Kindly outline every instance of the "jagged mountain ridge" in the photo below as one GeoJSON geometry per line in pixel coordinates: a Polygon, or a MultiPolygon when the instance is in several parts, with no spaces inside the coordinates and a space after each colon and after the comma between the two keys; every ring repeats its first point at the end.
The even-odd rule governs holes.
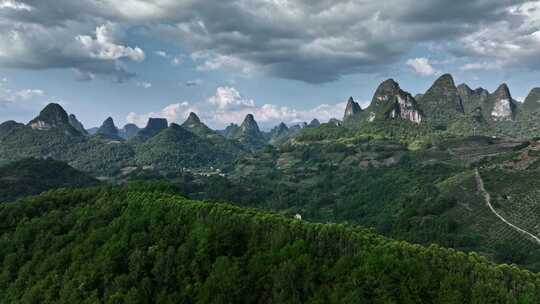
{"type": "Polygon", "coordinates": [[[66,134],[75,135],[82,135],[82,133],[75,128],[70,122],[69,116],[65,110],[58,104],[54,103],[50,103],[41,111],[37,117],[31,120],[28,124],[32,129],[39,130],[62,129],[66,134]]]}
{"type": "Polygon", "coordinates": [[[523,136],[529,128],[540,129],[540,125],[534,113],[540,109],[540,88],[532,89],[528,97],[523,104],[513,99],[507,84],[502,84],[492,93],[481,87],[472,90],[465,82],[456,87],[452,74],[444,74],[437,78],[427,91],[414,97],[400,88],[398,83],[391,79],[382,82],[377,88],[370,104],[367,108],[360,110],[355,104],[354,100],[350,99],[345,110],[344,117],[345,126],[350,127],[364,126],[371,122],[376,122],[379,126],[386,121],[395,120],[410,121],[420,124],[427,124],[428,128],[432,128],[434,132],[438,131],[463,132],[481,127],[483,134],[488,135],[494,132],[508,134],[505,136],[523,136]],[[472,124],[480,124],[473,127],[472,124]]]}
{"type": "Polygon", "coordinates": [[[522,110],[525,112],[533,113],[534,112],[538,112],[540,109],[540,88],[533,88],[529,93],[525,99],[523,103],[522,110]]]}
{"type": "Polygon", "coordinates": [[[425,116],[427,121],[440,125],[442,124],[446,124],[448,120],[451,120],[464,113],[464,108],[462,102],[461,97],[455,84],[453,78],[450,74],[444,74],[438,78],[428,90],[421,97],[418,102],[425,116]]]}
{"type": "Polygon", "coordinates": [[[167,128],[168,127],[168,123],[167,119],[161,118],[149,118],[147,122],[147,125],[142,129],[140,129],[132,139],[136,141],[143,142],[155,136],[163,130],[167,128]]]}
{"type": "Polygon", "coordinates": [[[261,148],[267,144],[266,138],[264,134],[260,129],[252,114],[247,114],[244,119],[241,125],[237,128],[235,125],[231,125],[227,133],[229,138],[236,140],[249,149],[257,149],[261,148]]]}
{"type": "Polygon", "coordinates": [[[108,117],[102,124],[99,128],[96,133],[96,135],[100,135],[110,139],[121,139],[118,128],[116,126],[112,117],[108,117]]]}
{"type": "Polygon", "coordinates": [[[70,114],[68,118],[69,124],[79,132],[84,135],[88,135],[88,133],[81,122],[80,122],[74,114],[70,114]]]}
{"type": "MultiPolygon", "coordinates": [[[[125,129],[119,130],[111,117],[107,118],[94,135],[80,134],[69,122],[69,118],[66,112],[58,105],[47,105],[39,116],[26,125],[11,121],[0,124],[0,164],[15,161],[26,157],[45,158],[50,158],[66,162],[78,169],[99,176],[117,175],[132,171],[140,164],[148,167],[150,162],[163,163],[160,153],[153,153],[157,150],[163,149],[168,150],[167,146],[159,146],[159,138],[152,142],[144,148],[150,153],[143,153],[144,149],[140,149],[140,145],[157,137],[168,129],[168,123],[165,119],[157,118],[149,119],[146,127],[140,130],[135,126],[126,125],[125,129]],[[130,128],[132,133],[137,130],[137,135],[128,141],[129,137],[123,133],[130,128]],[[158,141],[158,147],[152,147],[151,143],[158,141]],[[145,140],[135,140],[136,136],[145,140]],[[140,158],[147,162],[139,162],[140,158]]],[[[175,125],[175,130],[181,127],[184,138],[176,135],[175,140],[189,142],[190,147],[176,143],[169,143],[170,149],[176,149],[175,160],[187,168],[196,167],[214,166],[227,161],[244,152],[244,147],[232,140],[227,139],[207,127],[199,121],[200,125],[207,129],[203,135],[192,128],[175,125]]]]}
{"type": "Polygon", "coordinates": [[[353,97],[350,97],[347,102],[343,119],[345,121],[352,118],[362,112],[361,106],[358,103],[354,101],[353,97]]]}
{"type": "Polygon", "coordinates": [[[373,96],[370,104],[367,108],[362,110],[359,104],[354,101],[351,96],[348,101],[343,120],[346,125],[353,125],[356,123],[362,123],[378,121],[393,120],[404,120],[419,124],[423,121],[424,116],[415,99],[411,94],[401,89],[398,83],[392,79],[387,79],[378,86],[373,96]]]}

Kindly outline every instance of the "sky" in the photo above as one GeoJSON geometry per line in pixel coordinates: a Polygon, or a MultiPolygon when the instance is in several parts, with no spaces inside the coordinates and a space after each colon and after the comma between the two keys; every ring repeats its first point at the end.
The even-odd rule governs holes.
{"type": "Polygon", "coordinates": [[[446,0],[156,0],[0,0],[0,120],[30,121],[49,102],[59,103],[70,113],[76,114],[86,127],[98,126],[110,115],[119,127],[126,123],[135,123],[142,127],[149,117],[165,117],[171,122],[182,122],[192,110],[212,128],[222,128],[232,122],[240,124],[246,114],[252,113],[262,128],[267,129],[282,121],[292,124],[317,118],[322,121],[341,116],[350,95],[364,107],[368,105],[377,86],[386,79],[392,78],[400,83],[401,88],[413,94],[424,93],[438,76],[451,72],[457,84],[464,82],[475,88],[480,86],[492,91],[501,83],[507,83],[515,100],[522,100],[533,87],[540,86],[540,3],[536,1],[496,0],[453,0],[451,7],[446,0]]]}

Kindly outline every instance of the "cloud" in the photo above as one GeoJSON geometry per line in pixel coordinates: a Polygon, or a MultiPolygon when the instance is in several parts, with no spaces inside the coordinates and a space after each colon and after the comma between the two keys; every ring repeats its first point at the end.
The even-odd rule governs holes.
{"type": "Polygon", "coordinates": [[[463,71],[469,71],[484,70],[488,70],[501,69],[504,64],[504,63],[495,61],[497,62],[485,62],[469,63],[465,64],[459,68],[463,71]]]}
{"type": "Polygon", "coordinates": [[[509,17],[480,27],[475,31],[460,38],[463,47],[452,50],[457,54],[468,57],[471,62],[461,68],[467,70],[511,68],[522,68],[536,70],[540,68],[540,28],[540,3],[536,1],[528,1],[521,4],[510,6],[507,9],[509,17]]]}
{"type": "Polygon", "coordinates": [[[195,79],[193,80],[189,80],[185,82],[185,86],[190,87],[197,86],[201,85],[203,81],[200,79],[195,79]]]}
{"type": "Polygon", "coordinates": [[[511,65],[539,69],[539,3],[531,1],[509,0],[477,0],[461,1],[449,7],[447,0],[419,1],[415,0],[360,1],[348,0],[250,0],[217,1],[213,0],[124,0],[77,0],[33,1],[0,0],[0,65],[22,68],[73,68],[99,75],[120,75],[119,80],[134,76],[115,61],[138,62],[144,59],[144,52],[136,46],[127,45],[122,38],[135,30],[141,30],[151,37],[174,43],[194,60],[199,70],[208,72],[219,70],[246,75],[257,73],[312,83],[323,83],[337,80],[346,75],[358,73],[377,73],[390,68],[413,49],[427,45],[465,57],[472,63],[479,58],[483,61],[500,60],[507,66],[511,65]]]}
{"type": "Polygon", "coordinates": [[[168,58],[170,56],[167,54],[168,53],[162,50],[159,51],[156,51],[155,53],[156,55],[164,58],[168,58]]]}
{"type": "Polygon", "coordinates": [[[411,67],[414,71],[416,73],[422,76],[430,76],[435,75],[441,73],[433,67],[427,58],[415,58],[413,59],[408,59],[406,62],[407,65],[411,67]]]}
{"type": "Polygon", "coordinates": [[[170,122],[180,122],[187,118],[190,112],[197,112],[198,109],[190,104],[189,102],[182,102],[169,105],[157,112],[152,112],[144,114],[137,114],[133,112],[128,113],[126,120],[129,123],[133,123],[141,127],[145,126],[149,118],[166,118],[170,122]]]}
{"type": "Polygon", "coordinates": [[[178,56],[173,57],[171,61],[171,64],[174,65],[180,65],[183,61],[183,56],[181,55],[176,55],[178,56]]]}
{"type": "Polygon", "coordinates": [[[43,90],[37,89],[23,89],[25,90],[16,91],[13,95],[15,100],[28,100],[34,97],[40,96],[44,96],[45,94],[43,90]]]}
{"type": "Polygon", "coordinates": [[[137,47],[130,47],[116,43],[117,37],[122,36],[122,27],[109,22],[97,26],[88,34],[77,34],[82,31],[90,31],[87,27],[81,24],[77,24],[70,27],[48,27],[35,23],[10,23],[0,19],[0,66],[33,70],[57,68],[68,68],[73,70],[76,79],[86,81],[94,79],[95,75],[103,75],[110,76],[116,81],[121,82],[136,75],[127,70],[123,61],[141,62],[145,57],[144,51],[137,47]]]}
{"type": "Polygon", "coordinates": [[[73,68],[72,71],[73,71],[75,80],[80,81],[91,81],[95,79],[95,74],[88,71],[83,71],[77,68],[73,68]]]}
{"type": "MultiPolygon", "coordinates": [[[[14,90],[10,88],[6,87],[2,85],[0,88],[0,103],[6,104],[9,103],[16,103],[22,101],[27,101],[37,97],[41,97],[45,96],[45,92],[40,89],[30,89],[14,90]]],[[[4,84],[8,81],[1,83],[4,84]]]]}
{"type": "Polygon", "coordinates": [[[161,50],[160,51],[156,51],[155,54],[160,57],[167,59],[170,59],[170,63],[175,66],[183,63],[186,56],[182,54],[179,54],[175,56],[173,56],[165,51],[161,50]]]}
{"type": "Polygon", "coordinates": [[[209,98],[208,102],[216,107],[221,110],[227,110],[241,108],[253,108],[255,105],[253,100],[245,98],[234,88],[225,86],[226,87],[218,87],[215,95],[209,98]]]}
{"type": "Polygon", "coordinates": [[[7,120],[14,120],[25,119],[31,115],[35,114],[38,109],[43,107],[42,103],[48,98],[46,92],[40,89],[15,89],[10,86],[7,78],[0,78],[0,122],[7,120]]]}
{"type": "Polygon", "coordinates": [[[30,11],[34,8],[33,7],[24,3],[12,0],[4,0],[0,1],[0,9],[9,9],[17,11],[30,11]]]}
{"type": "Polygon", "coordinates": [[[231,71],[236,71],[241,73],[245,75],[251,75],[255,70],[259,70],[261,68],[256,67],[256,65],[233,56],[228,56],[224,55],[216,54],[212,52],[202,51],[204,52],[196,52],[191,54],[191,58],[197,63],[197,70],[202,71],[212,71],[221,69],[231,71]]]}
{"type": "Polygon", "coordinates": [[[145,59],[145,53],[138,47],[133,48],[120,45],[114,43],[114,24],[105,24],[97,27],[95,31],[95,38],[89,35],[79,35],[75,37],[75,40],[80,43],[80,50],[84,55],[101,60],[117,60],[122,58],[126,58],[135,61],[140,62],[145,59]]]}
{"type": "Polygon", "coordinates": [[[141,87],[145,89],[148,89],[152,87],[152,84],[148,82],[136,82],[136,85],[139,87],[141,87]]]}
{"type": "Polygon", "coordinates": [[[195,112],[210,126],[216,128],[222,128],[232,122],[240,124],[247,114],[253,114],[260,126],[267,129],[276,125],[281,122],[292,124],[303,122],[310,122],[314,117],[322,121],[327,121],[332,118],[341,118],[346,106],[346,102],[337,103],[333,105],[329,104],[323,104],[310,109],[299,109],[271,104],[264,104],[259,106],[252,100],[241,95],[234,87],[224,87],[218,87],[214,95],[197,104],[192,104],[188,102],[177,103],[169,105],[160,111],[143,114],[129,113],[125,119],[129,122],[134,123],[140,126],[144,126],[149,117],[162,117],[166,118],[171,122],[175,122],[182,123],[184,119],[188,116],[189,112],[195,112]]]}
{"type": "Polygon", "coordinates": [[[348,74],[377,72],[387,68],[416,46],[425,43],[447,44],[448,39],[456,39],[475,32],[480,26],[503,20],[511,14],[507,9],[514,1],[504,0],[487,1],[483,0],[463,1],[451,8],[442,0],[427,1],[397,0],[374,2],[341,0],[333,1],[322,0],[308,1],[220,1],[203,1],[182,3],[192,14],[179,15],[174,22],[158,25],[153,29],[164,39],[175,41],[182,47],[196,54],[205,53],[209,56],[198,64],[199,69],[208,71],[236,66],[227,70],[259,72],[282,78],[299,80],[311,83],[330,82],[348,74]]]}

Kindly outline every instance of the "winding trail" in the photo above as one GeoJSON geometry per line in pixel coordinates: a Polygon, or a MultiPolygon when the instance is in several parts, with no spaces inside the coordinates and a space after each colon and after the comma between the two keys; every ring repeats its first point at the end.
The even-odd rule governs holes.
{"type": "Polygon", "coordinates": [[[497,216],[501,220],[509,226],[520,233],[530,238],[540,245],[540,238],[513,224],[508,221],[503,217],[492,207],[491,202],[491,197],[489,193],[485,190],[484,183],[479,173],[478,167],[475,170],[475,178],[478,191],[481,192],[485,199],[486,204],[493,214],[497,216]]]}

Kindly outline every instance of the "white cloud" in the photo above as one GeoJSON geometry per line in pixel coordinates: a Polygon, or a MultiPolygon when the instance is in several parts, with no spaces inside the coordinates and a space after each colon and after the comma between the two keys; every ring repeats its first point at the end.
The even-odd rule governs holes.
{"type": "Polygon", "coordinates": [[[37,97],[41,97],[45,96],[45,92],[40,89],[31,89],[13,90],[9,88],[2,86],[0,89],[0,102],[5,103],[15,103],[21,101],[26,101],[37,97]]]}
{"type": "Polygon", "coordinates": [[[139,87],[141,87],[145,89],[148,89],[152,87],[152,84],[148,82],[138,82],[135,84],[139,87]]]}
{"type": "Polygon", "coordinates": [[[487,70],[501,69],[504,63],[500,62],[481,62],[479,63],[467,63],[460,67],[461,70],[464,71],[487,70]]]}
{"type": "Polygon", "coordinates": [[[433,67],[427,58],[416,58],[412,59],[407,59],[406,64],[412,68],[415,72],[416,73],[422,76],[430,76],[435,75],[441,73],[433,67]]]}
{"type": "Polygon", "coordinates": [[[95,79],[95,74],[91,72],[87,71],[85,71],[75,68],[71,69],[73,70],[75,80],[80,81],[90,81],[95,79]]]}
{"type": "Polygon", "coordinates": [[[33,10],[33,7],[21,2],[16,1],[12,0],[3,0],[1,1],[0,2],[0,9],[11,9],[17,11],[29,11],[33,10]]]}
{"type": "Polygon", "coordinates": [[[191,87],[200,85],[204,82],[200,79],[196,79],[192,80],[189,80],[185,82],[185,86],[191,87]]]}
{"type": "Polygon", "coordinates": [[[30,99],[34,97],[43,96],[45,95],[44,91],[39,89],[23,89],[25,90],[15,91],[13,97],[14,95],[15,99],[26,100],[30,99]]]}
{"type": "Polygon", "coordinates": [[[464,48],[456,51],[482,62],[478,64],[472,64],[464,66],[465,70],[481,69],[485,70],[503,68],[515,68],[540,69],[540,61],[537,60],[540,55],[540,2],[534,1],[527,1],[522,4],[511,6],[507,9],[509,17],[494,23],[484,25],[477,30],[467,35],[463,36],[460,40],[464,48]]]}
{"type": "Polygon", "coordinates": [[[215,54],[210,52],[203,51],[201,52],[196,52],[191,54],[191,58],[198,63],[197,70],[202,71],[210,71],[223,69],[224,70],[240,72],[244,75],[249,75],[253,74],[256,70],[260,70],[256,65],[244,60],[238,58],[233,56],[215,54]]]}
{"type": "Polygon", "coordinates": [[[186,56],[182,54],[179,54],[175,56],[173,56],[165,51],[161,50],[157,51],[156,50],[155,54],[160,57],[167,59],[170,59],[170,63],[173,65],[179,65],[183,63],[186,56]]]}
{"type": "Polygon", "coordinates": [[[130,61],[139,62],[145,59],[144,51],[137,47],[131,47],[120,44],[116,40],[123,36],[125,30],[121,27],[109,22],[97,26],[92,29],[83,24],[75,24],[70,27],[55,26],[57,27],[46,26],[36,23],[7,22],[0,17],[0,66],[38,70],[54,68],[64,68],[73,70],[76,79],[86,81],[91,80],[97,75],[112,76],[114,80],[121,82],[135,75],[127,71],[124,62],[130,61]],[[89,32],[89,34],[80,34],[80,32],[89,32]]]}
{"type": "Polygon", "coordinates": [[[218,87],[215,95],[209,98],[208,101],[211,104],[217,106],[217,108],[222,110],[224,109],[249,108],[254,107],[254,102],[252,99],[248,99],[241,96],[239,92],[235,88],[226,86],[224,87],[218,87]]]}
{"type": "Polygon", "coordinates": [[[134,61],[139,62],[143,61],[145,58],[145,54],[143,50],[137,47],[133,48],[120,45],[114,43],[114,38],[115,24],[108,23],[97,27],[95,31],[95,38],[88,35],[79,35],[75,38],[81,45],[81,49],[85,51],[89,57],[105,60],[115,60],[123,58],[127,58],[134,61]]]}
{"type": "Polygon", "coordinates": [[[164,58],[168,58],[170,56],[167,54],[168,53],[162,50],[160,50],[155,52],[156,55],[164,58]]]}
{"type": "Polygon", "coordinates": [[[189,112],[196,112],[203,121],[213,128],[222,128],[232,122],[240,124],[247,114],[253,114],[260,126],[267,129],[276,125],[281,122],[292,124],[303,122],[310,122],[314,117],[323,122],[327,121],[332,118],[341,118],[346,106],[346,101],[332,105],[328,104],[323,104],[310,109],[299,109],[271,104],[256,105],[253,100],[242,96],[234,87],[219,87],[214,95],[202,102],[195,105],[187,102],[171,104],[160,111],[143,114],[129,113],[126,119],[129,122],[134,123],[140,126],[144,126],[149,117],[161,117],[166,118],[171,122],[182,123],[184,119],[188,116],[189,112]]]}
{"type": "Polygon", "coordinates": [[[197,108],[193,106],[188,102],[181,102],[169,105],[157,112],[152,112],[144,114],[137,114],[133,112],[128,113],[126,120],[129,123],[133,123],[140,127],[144,127],[146,124],[149,118],[166,118],[170,122],[180,122],[187,118],[190,112],[197,112],[197,108]]]}
{"type": "Polygon", "coordinates": [[[178,55],[173,58],[172,57],[171,64],[174,65],[180,65],[183,61],[183,55],[178,55]]]}
{"type": "Polygon", "coordinates": [[[0,122],[7,120],[23,120],[33,115],[43,107],[42,103],[46,100],[47,97],[45,92],[40,89],[14,89],[9,86],[6,79],[2,78],[0,81],[0,122]]]}

